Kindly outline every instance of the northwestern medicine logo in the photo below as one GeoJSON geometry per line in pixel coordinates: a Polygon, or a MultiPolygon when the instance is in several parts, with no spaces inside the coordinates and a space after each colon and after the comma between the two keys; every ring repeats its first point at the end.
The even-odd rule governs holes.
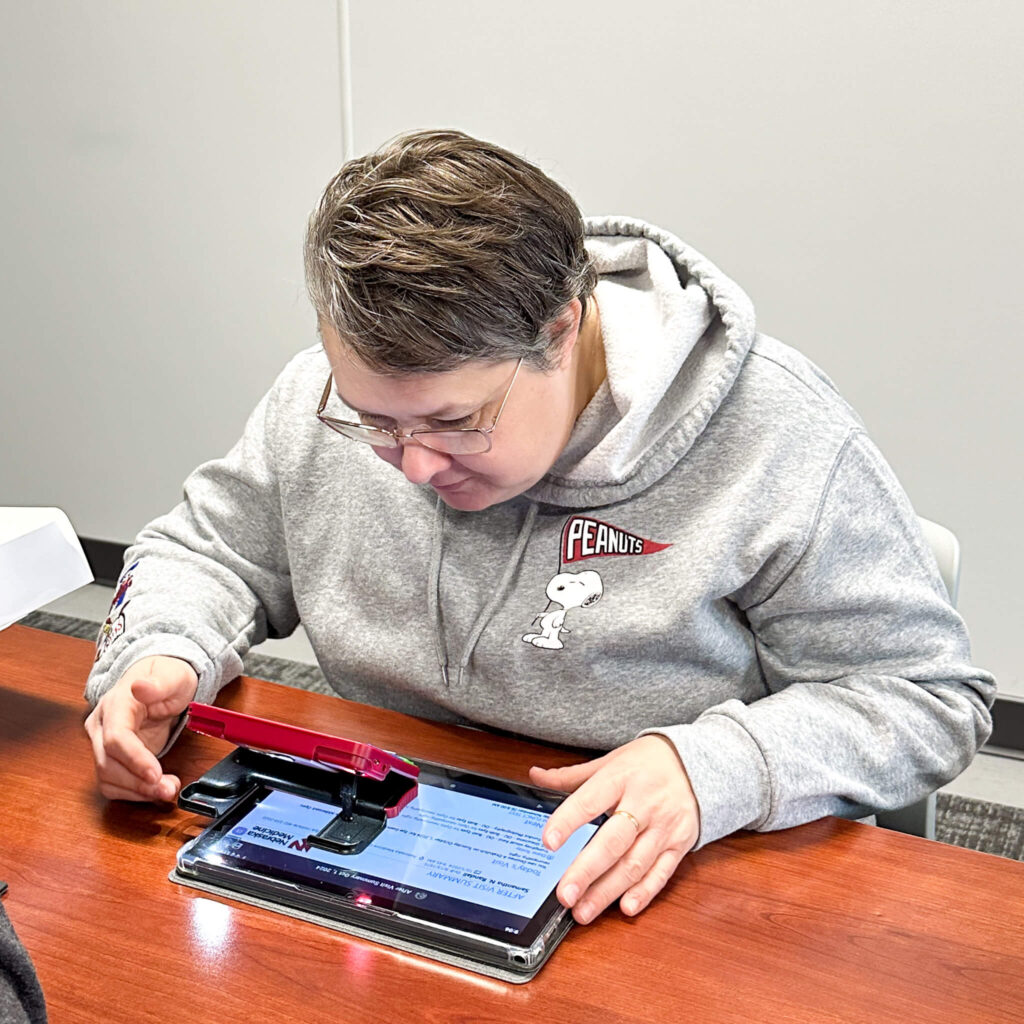
{"type": "Polygon", "coordinates": [[[588,516],[571,516],[563,527],[561,541],[561,563],[565,564],[589,558],[619,555],[647,555],[667,549],[671,544],[652,541],[588,516]]]}

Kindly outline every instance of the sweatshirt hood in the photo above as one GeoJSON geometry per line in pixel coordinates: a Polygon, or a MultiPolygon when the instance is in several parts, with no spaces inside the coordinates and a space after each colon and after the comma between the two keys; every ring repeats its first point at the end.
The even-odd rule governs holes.
{"type": "Polygon", "coordinates": [[[566,507],[590,507],[629,498],[655,483],[686,454],[730,390],[756,334],[753,304],[742,290],[705,257],[672,234],[634,218],[606,217],[587,219],[587,249],[600,277],[594,293],[599,312],[608,376],[578,419],[567,445],[551,469],[525,496],[534,501],[566,507]]]}

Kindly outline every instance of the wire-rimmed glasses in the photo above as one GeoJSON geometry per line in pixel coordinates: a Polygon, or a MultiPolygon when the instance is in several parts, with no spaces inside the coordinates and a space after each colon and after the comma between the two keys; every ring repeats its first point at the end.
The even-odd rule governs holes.
{"type": "Polygon", "coordinates": [[[429,449],[451,455],[483,454],[491,450],[492,444],[491,436],[496,428],[520,369],[523,360],[520,356],[510,382],[492,423],[489,427],[439,428],[419,426],[407,431],[392,430],[360,422],[343,420],[323,415],[332,390],[333,377],[329,375],[316,412],[318,420],[346,438],[378,447],[391,448],[399,447],[403,438],[410,438],[429,449]]]}

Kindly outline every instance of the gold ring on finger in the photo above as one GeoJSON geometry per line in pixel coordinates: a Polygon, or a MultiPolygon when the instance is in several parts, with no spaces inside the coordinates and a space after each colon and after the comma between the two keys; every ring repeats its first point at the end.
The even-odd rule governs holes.
{"type": "Polygon", "coordinates": [[[633,814],[626,810],[622,809],[617,809],[611,816],[613,817],[619,815],[626,817],[634,826],[638,834],[641,830],[641,826],[639,821],[633,814]]]}

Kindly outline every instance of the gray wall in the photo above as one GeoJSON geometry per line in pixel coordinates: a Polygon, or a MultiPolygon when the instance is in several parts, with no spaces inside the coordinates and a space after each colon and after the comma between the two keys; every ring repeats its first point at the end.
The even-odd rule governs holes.
{"type": "Polygon", "coordinates": [[[861,413],[922,514],[953,527],[965,550],[961,598],[979,661],[997,672],[1003,690],[1024,694],[1024,671],[1017,651],[1024,549],[1013,542],[1022,510],[1020,430],[1011,409],[1024,359],[1015,345],[1024,319],[1017,277],[1022,231],[1024,8],[1007,2],[904,0],[671,3],[666,0],[487,3],[445,0],[350,4],[350,55],[339,43],[335,2],[7,4],[0,88],[5,144],[0,230],[8,241],[0,297],[4,352],[0,420],[8,444],[0,454],[0,501],[60,503],[84,535],[126,540],[145,519],[174,502],[187,469],[230,445],[251,405],[289,353],[309,342],[311,322],[301,295],[299,245],[305,214],[341,156],[346,77],[351,79],[351,118],[344,121],[358,153],[409,127],[460,126],[529,155],[573,190],[587,213],[625,213],[655,220],[702,250],[742,284],[756,302],[761,328],[801,348],[828,372],[861,413]]]}
{"type": "Polygon", "coordinates": [[[311,2],[92,0],[88,3],[0,0],[0,126],[4,159],[0,165],[0,346],[0,503],[63,506],[81,536],[129,541],[144,522],[180,500],[182,480],[197,463],[226,451],[240,433],[247,415],[290,354],[316,339],[302,284],[301,241],[307,212],[341,159],[341,120],[336,0],[311,2]]]}

